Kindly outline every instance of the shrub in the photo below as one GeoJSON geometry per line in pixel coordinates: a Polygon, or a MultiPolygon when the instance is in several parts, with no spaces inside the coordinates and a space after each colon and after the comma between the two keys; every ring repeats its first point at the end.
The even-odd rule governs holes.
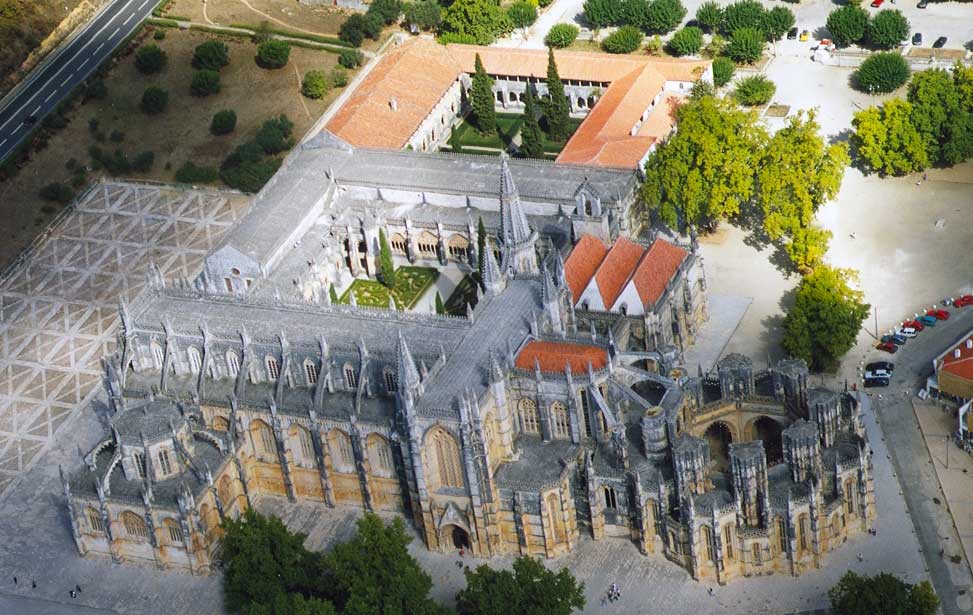
{"type": "Polygon", "coordinates": [[[559,23],[552,27],[545,38],[545,44],[551,47],[558,48],[565,48],[569,46],[576,40],[579,33],[579,28],[573,24],[559,23]]]}
{"type": "Polygon", "coordinates": [[[89,148],[89,154],[93,161],[94,168],[104,168],[110,175],[123,175],[131,172],[131,164],[126,156],[120,149],[116,149],[114,153],[109,153],[103,150],[99,147],[94,145],[89,148]]]}
{"type": "Polygon", "coordinates": [[[642,31],[635,27],[630,25],[626,25],[621,27],[607,37],[602,42],[602,46],[605,51],[615,54],[623,54],[630,53],[638,49],[641,44],[643,36],[642,31]]]}
{"type": "Polygon", "coordinates": [[[176,171],[175,178],[177,182],[184,183],[207,183],[214,182],[219,176],[217,169],[210,167],[197,166],[192,161],[187,161],[176,171]]]}
{"type": "Polygon", "coordinates": [[[700,28],[693,26],[688,26],[681,29],[674,34],[669,41],[668,45],[673,54],[678,56],[691,55],[696,54],[702,46],[703,40],[703,34],[700,28]]]}
{"type": "Polygon", "coordinates": [[[72,199],[74,195],[74,191],[68,186],[59,182],[52,182],[42,187],[39,191],[39,195],[43,200],[65,204],[69,203],[72,199]]]}
{"type": "Polygon", "coordinates": [[[725,7],[723,11],[723,19],[720,27],[722,32],[727,35],[731,35],[736,31],[743,28],[749,28],[761,30],[764,20],[765,10],[761,4],[755,0],[741,0],[725,7]]]}
{"type": "Polygon", "coordinates": [[[72,157],[66,161],[65,166],[66,170],[73,171],[80,167],[78,160],[72,157]]]}
{"type": "Polygon", "coordinates": [[[891,9],[886,9],[880,11],[871,18],[866,29],[868,42],[875,47],[881,49],[891,49],[897,46],[899,42],[906,39],[910,32],[910,26],[908,21],[900,11],[891,9]]]}
{"type": "Polygon", "coordinates": [[[154,152],[150,151],[142,151],[134,157],[131,163],[131,167],[135,171],[144,173],[150,171],[154,162],[154,152]]]}
{"type": "Polygon", "coordinates": [[[214,135],[224,135],[232,132],[235,128],[237,117],[235,111],[231,110],[222,110],[215,113],[211,121],[210,132],[214,135]]]}
{"type": "Polygon", "coordinates": [[[533,24],[537,18],[537,7],[526,0],[517,0],[507,8],[507,14],[514,26],[520,28],[526,28],[533,24]]]}
{"type": "Polygon", "coordinates": [[[762,24],[762,29],[767,40],[775,41],[781,39],[790,28],[794,26],[795,22],[795,17],[793,13],[789,8],[781,6],[777,6],[765,12],[762,24]]]}
{"type": "Polygon", "coordinates": [[[356,68],[362,64],[364,60],[363,54],[359,51],[352,49],[341,50],[339,55],[338,62],[341,66],[350,69],[356,68]]]}
{"type": "Polygon", "coordinates": [[[326,76],[322,71],[313,70],[306,73],[302,81],[302,94],[307,97],[313,99],[319,99],[324,97],[328,90],[329,85],[326,76]]]}
{"type": "Polygon", "coordinates": [[[372,0],[367,11],[368,14],[375,16],[386,25],[391,25],[397,21],[402,12],[402,4],[400,0],[372,0]]]}
{"type": "Polygon", "coordinates": [[[644,23],[643,22],[642,27],[647,33],[654,34],[665,34],[676,28],[685,16],[687,11],[680,0],[653,0],[648,6],[644,23]]]}
{"type": "Polygon", "coordinates": [[[220,77],[218,71],[206,69],[195,71],[192,80],[190,88],[191,95],[202,97],[218,93],[220,90],[220,77]]]}
{"type": "Polygon", "coordinates": [[[775,84],[769,79],[763,75],[754,75],[745,78],[739,81],[734,92],[734,96],[739,103],[748,106],[763,105],[770,101],[776,90],[775,84]]]}
{"type": "Polygon", "coordinates": [[[216,40],[209,40],[195,47],[192,62],[192,66],[197,69],[219,70],[224,67],[229,63],[229,49],[226,44],[216,40]]]}
{"type": "Polygon", "coordinates": [[[88,84],[85,89],[84,94],[85,99],[91,99],[102,100],[106,98],[108,94],[107,88],[103,80],[97,79],[88,84]]]}
{"type": "Polygon", "coordinates": [[[723,54],[727,43],[723,37],[717,34],[713,34],[711,37],[710,42],[706,44],[702,51],[702,56],[709,58],[716,58],[723,54]]]}
{"type": "Polygon", "coordinates": [[[153,34],[153,38],[156,40],[161,40],[165,39],[166,35],[165,31],[162,29],[156,29],[153,34]]]}
{"type": "Polygon", "coordinates": [[[331,85],[336,88],[344,87],[348,85],[349,79],[347,71],[337,67],[332,70],[330,77],[331,85]]]}
{"type": "MultiPolygon", "coordinates": [[[[150,86],[144,90],[140,106],[143,112],[150,115],[161,113],[167,105],[168,97],[167,91],[157,86],[150,86]]],[[[92,120],[89,125],[93,132],[97,132],[97,120],[92,120]]]]}
{"type": "Polygon", "coordinates": [[[293,125],[285,115],[282,114],[275,118],[265,121],[255,137],[255,142],[265,153],[270,155],[282,152],[293,146],[294,140],[291,136],[293,125]]]}
{"type": "Polygon", "coordinates": [[[760,30],[748,27],[735,30],[730,37],[730,41],[726,49],[726,55],[737,62],[754,63],[761,57],[765,41],[763,34],[760,30]]]}
{"type": "Polygon", "coordinates": [[[436,0],[417,0],[417,1],[405,4],[404,9],[405,21],[409,24],[413,25],[422,30],[431,30],[437,28],[441,22],[441,8],[439,4],[436,0]]]}
{"type": "Polygon", "coordinates": [[[263,42],[258,45],[256,58],[257,64],[263,68],[272,69],[277,69],[281,68],[287,64],[289,58],[290,46],[287,42],[275,39],[271,39],[263,42]]]}
{"type": "Polygon", "coordinates": [[[486,45],[492,43],[498,36],[502,36],[511,32],[514,26],[509,16],[500,7],[496,0],[456,0],[443,11],[442,18],[442,30],[446,32],[471,36],[475,44],[486,45]]]}
{"type": "Polygon", "coordinates": [[[723,18],[723,9],[715,2],[711,0],[700,5],[696,12],[695,17],[697,25],[708,32],[714,32],[719,26],[723,18]]]}
{"type": "Polygon", "coordinates": [[[339,39],[349,43],[356,47],[360,46],[365,37],[367,37],[377,40],[380,35],[382,27],[382,21],[376,14],[353,14],[347,18],[340,28],[339,33],[339,39]]]}
{"type": "Polygon", "coordinates": [[[735,71],[735,65],[732,60],[726,57],[719,57],[714,60],[712,65],[714,85],[720,87],[728,83],[732,78],[735,71]]]}
{"type": "Polygon", "coordinates": [[[619,23],[622,18],[622,12],[625,7],[624,3],[617,0],[585,0],[583,6],[584,17],[587,22],[593,26],[598,27],[605,27],[619,23]]]}
{"type": "Polygon", "coordinates": [[[863,40],[868,23],[868,12],[859,6],[850,4],[833,10],[827,18],[826,26],[833,40],[837,46],[844,47],[863,40]]]}
{"type": "Polygon", "coordinates": [[[690,90],[689,97],[695,100],[708,96],[715,96],[715,87],[707,81],[699,80],[694,83],[690,90]]]}
{"type": "Polygon", "coordinates": [[[152,74],[161,71],[165,66],[167,59],[165,52],[161,50],[158,46],[153,44],[140,47],[135,54],[135,66],[142,74],[152,74]]]}
{"type": "Polygon", "coordinates": [[[278,158],[264,158],[262,147],[252,142],[237,147],[223,162],[220,169],[220,176],[227,185],[245,192],[256,193],[270,179],[280,166],[281,162],[278,158]]]}
{"type": "Polygon", "coordinates": [[[886,93],[894,91],[901,86],[908,80],[910,73],[909,65],[901,55],[895,52],[882,52],[873,54],[867,58],[853,74],[852,82],[856,89],[870,93],[886,93]]]}
{"type": "Polygon", "coordinates": [[[84,169],[80,169],[71,177],[71,186],[77,189],[84,185],[87,179],[86,174],[84,169]]]}

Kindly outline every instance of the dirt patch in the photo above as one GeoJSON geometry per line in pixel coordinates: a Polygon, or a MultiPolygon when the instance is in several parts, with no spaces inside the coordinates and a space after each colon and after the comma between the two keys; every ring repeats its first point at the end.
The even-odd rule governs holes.
{"type": "MultiPolygon", "coordinates": [[[[5,263],[20,251],[60,208],[52,206],[37,195],[40,188],[53,181],[67,182],[72,176],[65,164],[71,159],[90,166],[89,147],[96,145],[110,152],[120,149],[131,158],[141,151],[152,151],[156,157],[151,171],[143,174],[131,173],[128,177],[173,182],[175,170],[189,159],[199,165],[217,165],[237,145],[253,137],[262,122],[270,117],[284,113],[294,122],[294,133],[299,139],[341,91],[332,89],[324,99],[316,101],[304,98],[300,93],[299,77],[310,69],[329,72],[338,64],[336,54],[296,47],[292,48],[288,65],[280,70],[263,70],[254,63],[255,46],[249,41],[200,32],[166,29],[165,40],[153,41],[147,30],[144,42],[159,44],[168,55],[167,67],[159,75],[143,76],[135,69],[133,53],[119,60],[105,79],[109,95],[103,100],[92,100],[69,113],[69,125],[54,135],[43,150],[33,154],[30,161],[15,177],[0,184],[0,218],[4,219],[0,263],[5,263]],[[193,71],[190,64],[195,45],[214,38],[221,38],[230,48],[230,64],[221,71],[221,92],[213,96],[198,99],[188,93],[193,71]],[[148,85],[156,85],[169,91],[167,110],[157,116],[147,116],[138,109],[142,94],[148,85]],[[234,109],[238,117],[236,130],[228,136],[214,137],[208,132],[212,116],[221,109],[234,109]],[[109,137],[102,143],[97,142],[89,126],[90,120],[98,120],[98,132],[109,137]],[[122,133],[123,139],[118,144],[109,138],[113,132],[122,133]]],[[[88,173],[89,180],[97,176],[93,173],[88,173]]]]}
{"type": "Polygon", "coordinates": [[[785,117],[788,115],[790,107],[788,105],[772,104],[768,108],[765,115],[769,117],[778,117],[780,118],[785,117]]]}
{"type": "Polygon", "coordinates": [[[79,4],[82,0],[0,0],[0,58],[0,95],[12,88],[15,82],[12,77],[34,49],[38,47],[79,4]]]}
{"type": "Polygon", "coordinates": [[[306,31],[323,35],[336,35],[341,25],[351,12],[334,7],[322,6],[307,6],[291,0],[249,0],[245,3],[240,0],[209,0],[204,3],[199,0],[174,0],[168,7],[165,13],[167,17],[185,17],[197,22],[230,25],[235,24],[256,26],[265,20],[277,26],[306,31]]]}
{"type": "Polygon", "coordinates": [[[949,60],[960,60],[964,58],[965,54],[965,50],[940,48],[939,49],[919,47],[912,47],[907,54],[910,58],[949,60]]]}

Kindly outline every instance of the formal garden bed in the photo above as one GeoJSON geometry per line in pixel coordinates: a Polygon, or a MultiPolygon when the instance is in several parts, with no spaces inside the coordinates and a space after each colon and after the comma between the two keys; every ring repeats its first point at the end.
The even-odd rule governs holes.
{"type": "Polygon", "coordinates": [[[390,289],[378,281],[359,279],[355,280],[339,299],[340,303],[348,304],[353,292],[357,305],[371,307],[388,308],[390,294],[394,299],[398,309],[412,309],[435,282],[440,273],[435,269],[424,267],[402,267],[395,270],[396,286],[390,289]]]}
{"type": "Polygon", "coordinates": [[[477,302],[477,284],[471,275],[465,275],[445,303],[445,313],[452,315],[466,315],[467,311],[467,305],[471,305],[475,306],[477,302]]]}
{"type": "MultiPolygon", "coordinates": [[[[507,113],[497,113],[497,133],[490,135],[481,134],[470,122],[465,120],[453,129],[448,143],[450,151],[483,154],[488,154],[495,150],[498,154],[501,149],[509,150],[514,138],[519,134],[523,121],[523,114],[507,113]]],[[[567,141],[551,141],[545,131],[543,135],[543,146],[545,157],[554,158],[563,148],[567,141]]],[[[571,134],[573,134],[584,120],[584,118],[570,118],[571,134]]],[[[543,119],[541,123],[543,129],[543,119]]]]}

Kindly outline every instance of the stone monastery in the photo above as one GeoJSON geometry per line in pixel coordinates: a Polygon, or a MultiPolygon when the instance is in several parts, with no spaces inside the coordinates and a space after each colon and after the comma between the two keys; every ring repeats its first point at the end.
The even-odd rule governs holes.
{"type": "MultiPolygon", "coordinates": [[[[105,360],[105,400],[94,404],[110,426],[102,442],[82,455],[83,468],[63,478],[67,513],[79,553],[206,575],[218,562],[222,518],[236,516],[263,495],[404,514],[431,550],[467,549],[480,558],[501,554],[562,555],[584,538],[631,541],[648,557],[664,557],[710,583],[773,572],[795,574],[820,566],[825,553],[871,526],[876,509],[859,407],[851,394],[809,387],[807,366],[790,359],[759,372],[746,357],[730,354],[708,369],[682,367],[683,355],[707,318],[705,274],[694,234],[687,242],[644,231],[631,211],[639,182],[635,167],[647,149],[623,165],[603,164],[599,154],[581,164],[424,152],[441,134],[408,151],[426,117],[412,110],[413,128],[383,133],[389,143],[358,143],[356,113],[372,114],[355,92],[333,117],[292,151],[275,177],[253,199],[250,211],[210,254],[196,280],[168,281],[155,269],[143,294],[121,309],[118,351],[105,360]],[[444,316],[413,309],[334,304],[328,291],[377,274],[380,230],[389,238],[395,263],[472,273],[483,258],[482,283],[462,316],[444,316]],[[481,218],[490,237],[479,255],[475,227],[481,218]]],[[[410,48],[447,55],[458,71],[442,83],[442,92],[463,88],[473,52],[414,41],[384,57],[359,87],[392,88],[375,75],[392,74],[410,48]]],[[[578,81],[576,88],[603,87],[601,103],[579,94],[590,123],[623,80],[656,79],[645,66],[578,81]]],[[[522,77],[511,68],[497,85],[499,105],[514,104],[512,90],[522,77]]],[[[405,92],[395,105],[381,104],[391,114],[409,110],[405,92]]],[[[604,56],[572,55],[578,64],[604,64],[604,56]]]]}

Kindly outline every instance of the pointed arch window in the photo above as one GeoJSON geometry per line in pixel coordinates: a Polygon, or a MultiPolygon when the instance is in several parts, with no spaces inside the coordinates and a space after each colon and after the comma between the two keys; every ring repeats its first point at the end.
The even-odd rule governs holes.
{"type": "Polygon", "coordinates": [[[387,393],[391,394],[397,392],[397,380],[396,375],[394,371],[388,368],[383,371],[384,380],[387,393]]]}
{"type": "Polygon", "coordinates": [[[456,439],[444,429],[438,427],[430,435],[428,439],[430,445],[429,449],[435,457],[432,469],[434,473],[434,484],[441,487],[462,488],[464,484],[463,473],[460,458],[460,451],[456,439]]]}
{"type": "Polygon", "coordinates": [[[733,525],[726,525],[724,528],[724,540],[725,550],[727,558],[731,559],[734,557],[733,542],[733,525]]]}
{"type": "Polygon", "coordinates": [[[372,434],[368,437],[366,446],[371,472],[379,476],[391,477],[394,473],[394,464],[391,446],[386,438],[378,434],[372,434]]]}
{"type": "Polygon", "coordinates": [[[161,476],[167,476],[172,473],[172,465],[170,455],[168,449],[163,449],[159,451],[158,456],[159,465],[161,476]]]}
{"type": "Polygon", "coordinates": [[[156,369],[161,369],[163,365],[164,361],[164,353],[162,347],[157,343],[153,341],[150,345],[150,348],[156,369]]]}
{"type": "Polygon", "coordinates": [[[183,530],[179,522],[173,519],[164,519],[164,525],[167,531],[170,542],[174,544],[182,545],[184,540],[183,530]]]}
{"type": "Polygon", "coordinates": [[[707,526],[703,526],[701,529],[701,540],[703,545],[706,561],[715,562],[715,559],[713,549],[712,530],[707,526]]]}
{"type": "Polygon", "coordinates": [[[854,484],[854,480],[850,478],[846,480],[844,487],[844,492],[846,512],[849,514],[855,514],[854,484]]]}
{"type": "Polygon", "coordinates": [[[554,435],[558,438],[570,438],[570,422],[567,408],[561,401],[554,401],[551,408],[554,424],[554,435]]]}
{"type": "Polygon", "coordinates": [[[128,536],[140,540],[146,540],[149,536],[148,528],[143,518],[133,512],[127,511],[122,514],[123,525],[128,536]]]}
{"type": "Polygon", "coordinates": [[[314,386],[318,381],[319,373],[317,365],[309,359],[304,361],[304,370],[307,384],[310,386],[314,386]]]}
{"type": "Polygon", "coordinates": [[[238,375],[240,367],[240,359],[236,352],[232,350],[228,350],[226,354],[227,367],[229,375],[234,378],[238,375]]]}
{"type": "Polygon", "coordinates": [[[617,492],[613,487],[609,486],[605,486],[603,489],[604,502],[607,509],[613,510],[617,509],[618,505],[617,500],[617,492]]]}
{"type": "Polygon", "coordinates": [[[187,351],[188,363],[192,374],[197,374],[201,371],[202,359],[199,351],[195,346],[190,346],[187,351]]]}
{"type": "Polygon", "coordinates": [[[274,435],[270,427],[264,422],[258,420],[253,422],[251,429],[252,439],[257,452],[267,455],[272,455],[278,452],[274,435]]]}
{"type": "Polygon", "coordinates": [[[146,463],[145,458],[143,453],[135,453],[134,455],[135,467],[137,475],[139,479],[144,479],[146,476],[146,463]]]}
{"type": "Polygon", "coordinates": [[[265,357],[265,363],[268,381],[275,382],[278,380],[280,373],[280,367],[276,358],[269,355],[265,357]]]}
{"type": "Polygon", "coordinates": [[[520,411],[523,424],[523,428],[526,433],[539,433],[540,431],[536,403],[533,399],[527,398],[523,398],[520,402],[520,411]]]}
{"type": "Polygon", "coordinates": [[[88,508],[86,511],[87,520],[91,531],[98,533],[105,533],[105,527],[103,519],[101,516],[100,512],[92,508],[88,508]]]}
{"type": "Polygon", "coordinates": [[[784,521],[781,517],[777,517],[775,522],[778,539],[779,548],[781,553],[785,553],[788,548],[788,539],[784,521]]]}
{"type": "Polygon", "coordinates": [[[329,435],[329,441],[331,452],[332,460],[336,470],[343,472],[350,472],[354,471],[355,465],[355,460],[351,440],[349,436],[344,432],[338,429],[333,429],[329,435]]]}
{"type": "Polygon", "coordinates": [[[345,364],[343,368],[345,382],[348,389],[357,389],[357,380],[356,373],[354,369],[351,364],[345,364]]]}

